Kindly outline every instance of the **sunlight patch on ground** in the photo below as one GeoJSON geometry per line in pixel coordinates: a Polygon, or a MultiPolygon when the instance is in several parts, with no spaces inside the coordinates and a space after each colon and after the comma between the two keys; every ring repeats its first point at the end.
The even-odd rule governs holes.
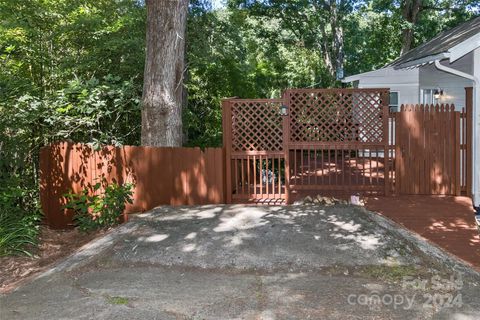
{"type": "MultiPolygon", "coordinates": [[[[341,221],[338,217],[334,215],[330,215],[327,220],[330,223],[334,225],[333,232],[330,236],[336,239],[341,239],[353,241],[357,244],[363,249],[368,250],[374,250],[381,246],[383,243],[380,236],[373,234],[361,234],[362,224],[356,223],[352,220],[348,221],[341,221]]],[[[349,244],[344,244],[339,246],[339,250],[346,250],[350,248],[349,244]]]]}
{"type": "MultiPolygon", "coordinates": [[[[363,249],[368,250],[374,250],[380,247],[383,243],[381,240],[381,238],[375,235],[371,234],[367,235],[355,234],[349,234],[347,235],[339,233],[332,233],[331,236],[336,239],[341,239],[354,241],[357,244],[363,249]]],[[[340,245],[339,248],[343,249],[348,249],[348,245],[343,245],[343,248],[340,245]]]]}
{"type": "Polygon", "coordinates": [[[151,243],[160,242],[168,238],[170,236],[167,234],[154,234],[156,235],[152,235],[146,238],[142,237],[141,237],[137,240],[151,243]]]}
{"type": "Polygon", "coordinates": [[[433,222],[429,227],[430,230],[452,231],[455,231],[459,229],[474,230],[476,230],[476,228],[470,226],[465,220],[461,219],[455,219],[455,223],[452,222],[440,221],[433,222]]]}
{"type": "Polygon", "coordinates": [[[243,231],[242,231],[235,233],[233,236],[225,238],[228,243],[228,246],[232,247],[242,245],[244,242],[244,240],[251,239],[253,238],[253,235],[247,233],[243,231]]]}
{"type": "Polygon", "coordinates": [[[178,215],[171,215],[165,216],[159,219],[161,221],[180,221],[184,220],[203,219],[208,219],[215,218],[218,214],[222,212],[223,208],[221,207],[216,207],[216,208],[194,209],[190,210],[185,213],[178,215]]]}
{"type": "Polygon", "coordinates": [[[213,229],[216,232],[225,232],[239,230],[251,229],[257,227],[262,226],[269,223],[269,221],[265,220],[264,217],[267,213],[262,209],[251,207],[246,207],[236,210],[236,215],[226,217],[224,216],[220,218],[221,221],[219,225],[213,229]]]}
{"type": "Polygon", "coordinates": [[[197,246],[195,245],[197,244],[192,243],[191,244],[187,244],[183,246],[182,251],[185,252],[191,252],[195,250],[197,246]]]}
{"type": "Polygon", "coordinates": [[[197,232],[193,232],[189,233],[187,236],[186,235],[184,239],[189,240],[195,239],[197,235],[197,232]]]}
{"type": "Polygon", "coordinates": [[[353,220],[347,221],[349,222],[339,220],[336,216],[329,216],[328,221],[333,224],[339,228],[348,232],[355,232],[359,231],[362,227],[362,225],[354,222],[353,220]]]}

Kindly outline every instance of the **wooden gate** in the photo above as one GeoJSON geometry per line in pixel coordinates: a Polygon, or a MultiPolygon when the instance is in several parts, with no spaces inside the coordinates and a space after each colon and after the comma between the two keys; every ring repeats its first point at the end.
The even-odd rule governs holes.
{"type": "Polygon", "coordinates": [[[420,194],[433,195],[437,194],[448,195],[460,195],[461,189],[461,182],[464,183],[465,178],[461,179],[462,172],[466,170],[465,165],[461,165],[461,160],[466,160],[466,153],[461,151],[461,135],[467,126],[461,124],[462,117],[460,112],[456,111],[453,105],[407,105],[401,107],[401,111],[396,114],[396,129],[395,170],[396,174],[395,189],[398,194],[420,194]]]}
{"type": "Polygon", "coordinates": [[[223,136],[226,153],[226,203],[252,201],[263,203],[282,203],[286,200],[284,135],[285,119],[280,112],[281,108],[284,103],[284,99],[232,99],[222,101],[223,113],[223,136]]]}
{"type": "Polygon", "coordinates": [[[296,89],[286,91],[285,97],[289,108],[287,143],[288,157],[289,187],[294,197],[297,193],[300,197],[306,194],[329,193],[341,194],[364,193],[388,194],[390,189],[389,178],[388,125],[388,89],[296,89]]]}
{"type": "Polygon", "coordinates": [[[257,202],[279,203],[291,200],[290,195],[299,193],[324,191],[389,193],[388,112],[388,89],[291,89],[284,92],[282,99],[227,99],[222,102],[223,112],[224,145],[226,152],[226,202],[253,200],[257,202]]]}

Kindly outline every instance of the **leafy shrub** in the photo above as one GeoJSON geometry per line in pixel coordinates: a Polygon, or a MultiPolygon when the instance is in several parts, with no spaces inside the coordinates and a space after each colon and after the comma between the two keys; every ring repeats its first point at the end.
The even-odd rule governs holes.
{"type": "Polygon", "coordinates": [[[39,210],[39,153],[42,146],[61,140],[79,141],[92,144],[96,147],[105,144],[119,145],[124,144],[138,144],[140,133],[140,100],[141,88],[131,79],[121,79],[117,76],[108,75],[99,79],[88,77],[88,80],[78,78],[62,85],[54,90],[7,92],[0,81],[0,255],[19,253],[27,253],[30,248],[27,244],[35,243],[38,234],[39,210]]]}
{"type": "Polygon", "coordinates": [[[109,184],[104,178],[102,183],[98,183],[93,186],[85,187],[79,195],[71,192],[65,195],[67,202],[65,208],[75,210],[74,221],[81,231],[89,231],[101,228],[109,227],[120,223],[120,217],[125,209],[126,203],[132,203],[132,194],[133,184],[127,184],[121,185],[115,182],[109,184]],[[103,191],[101,191],[103,185],[103,191]]]}
{"type": "Polygon", "coordinates": [[[28,213],[22,210],[19,202],[25,197],[23,189],[11,187],[0,188],[0,256],[19,254],[31,255],[29,249],[29,245],[35,246],[37,240],[39,228],[40,214],[38,209],[34,209],[28,213]]]}

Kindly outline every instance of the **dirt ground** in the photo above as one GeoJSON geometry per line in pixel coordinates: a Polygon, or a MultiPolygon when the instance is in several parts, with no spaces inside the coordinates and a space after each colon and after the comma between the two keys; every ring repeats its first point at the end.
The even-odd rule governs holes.
{"type": "Polygon", "coordinates": [[[6,293],[14,289],[23,281],[30,278],[39,273],[46,270],[57,261],[73,253],[79,248],[93,239],[104,234],[104,231],[100,231],[88,233],[89,234],[80,232],[76,229],[68,230],[53,230],[43,225],[40,231],[38,248],[34,249],[32,257],[26,256],[18,256],[0,257],[0,265],[2,266],[0,270],[0,293],[6,293]]]}

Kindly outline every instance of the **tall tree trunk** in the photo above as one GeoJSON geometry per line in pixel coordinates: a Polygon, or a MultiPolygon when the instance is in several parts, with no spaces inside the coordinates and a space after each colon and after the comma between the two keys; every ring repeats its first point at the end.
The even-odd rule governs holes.
{"type": "Polygon", "coordinates": [[[321,42],[319,46],[320,47],[320,51],[323,53],[323,57],[324,63],[329,73],[332,77],[333,78],[334,77],[335,69],[332,59],[331,51],[331,47],[330,47],[327,34],[324,25],[322,25],[320,29],[320,31],[322,35],[321,42]]]}
{"type": "Polygon", "coordinates": [[[146,63],[145,61],[143,96],[142,123],[141,141],[142,145],[155,146],[182,146],[182,112],[185,41],[186,20],[188,9],[188,0],[147,0],[146,63]]]}
{"type": "Polygon", "coordinates": [[[344,37],[342,23],[343,12],[342,11],[344,4],[343,0],[339,1],[339,5],[336,0],[325,0],[322,4],[323,13],[325,21],[324,23],[318,25],[319,32],[322,36],[320,48],[321,48],[323,54],[324,62],[333,82],[335,80],[339,80],[343,78],[344,62],[344,37]],[[327,35],[327,28],[329,32],[327,35]]]}
{"type": "MultiPolygon", "coordinates": [[[[344,70],[344,41],[343,28],[341,22],[341,18],[339,13],[339,9],[337,5],[336,0],[332,0],[330,6],[330,21],[331,29],[333,33],[333,50],[335,58],[335,72],[336,80],[340,80],[343,78],[344,70]]],[[[339,4],[342,6],[343,2],[339,4]]]]}
{"type": "Polygon", "coordinates": [[[422,0],[402,0],[402,15],[404,19],[407,23],[407,25],[402,31],[402,46],[400,54],[401,56],[410,50],[413,42],[413,37],[414,27],[418,21],[418,16],[421,8],[421,4],[422,0]]]}

